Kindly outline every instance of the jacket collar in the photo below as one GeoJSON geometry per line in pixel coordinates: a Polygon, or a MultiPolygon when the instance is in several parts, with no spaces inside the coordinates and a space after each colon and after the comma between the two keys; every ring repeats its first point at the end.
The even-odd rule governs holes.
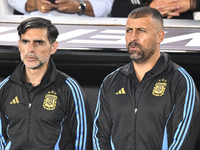
{"type": "MultiPolygon", "coordinates": [[[[161,54],[158,60],[154,66],[149,72],[150,72],[156,75],[161,73],[167,66],[171,61],[170,56],[166,53],[161,53],[161,54]]],[[[130,75],[134,73],[135,72],[134,69],[133,62],[131,59],[130,63],[127,64],[120,69],[121,72],[126,75],[130,75]]]]}
{"type": "MultiPolygon", "coordinates": [[[[20,84],[24,82],[25,82],[25,66],[23,62],[20,62],[12,74],[11,73],[10,80],[11,80],[17,83],[21,83],[20,84]]],[[[44,84],[51,82],[53,82],[54,81],[57,74],[57,70],[55,65],[52,59],[50,57],[49,64],[48,68],[45,74],[42,79],[41,83],[44,84]]]]}

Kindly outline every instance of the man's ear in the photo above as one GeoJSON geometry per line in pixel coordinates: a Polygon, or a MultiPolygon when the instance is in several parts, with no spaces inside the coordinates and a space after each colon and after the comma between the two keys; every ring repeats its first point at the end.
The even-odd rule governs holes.
{"type": "Polygon", "coordinates": [[[160,44],[164,39],[165,34],[164,30],[160,30],[158,33],[157,38],[157,43],[160,44]]]}
{"type": "Polygon", "coordinates": [[[53,54],[57,51],[58,43],[56,40],[52,45],[50,54],[52,55],[53,54]]]}

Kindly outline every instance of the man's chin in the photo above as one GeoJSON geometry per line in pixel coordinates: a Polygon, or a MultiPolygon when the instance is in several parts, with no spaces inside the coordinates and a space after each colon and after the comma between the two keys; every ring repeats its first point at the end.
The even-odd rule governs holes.
{"type": "Polygon", "coordinates": [[[141,57],[130,55],[130,59],[134,61],[135,63],[140,64],[143,62],[141,57]]]}
{"type": "Polygon", "coordinates": [[[42,65],[40,64],[36,65],[33,65],[25,64],[26,67],[30,69],[37,69],[41,68],[42,65]]]}
{"type": "Polygon", "coordinates": [[[138,59],[138,55],[135,53],[129,53],[129,57],[132,59],[138,59]]]}

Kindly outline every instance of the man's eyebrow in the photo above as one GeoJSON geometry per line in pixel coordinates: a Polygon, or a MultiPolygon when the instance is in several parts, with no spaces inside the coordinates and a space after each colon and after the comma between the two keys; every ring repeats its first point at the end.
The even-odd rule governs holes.
{"type": "Polygon", "coordinates": [[[140,30],[143,29],[141,30],[145,30],[147,29],[143,27],[139,27],[136,29],[140,30]]]}
{"type": "Polygon", "coordinates": [[[46,42],[43,40],[32,40],[35,42],[46,42]]]}
{"type": "Polygon", "coordinates": [[[132,30],[134,29],[130,27],[126,27],[126,30],[132,30]]]}
{"type": "Polygon", "coordinates": [[[25,42],[26,40],[26,42],[30,40],[25,39],[21,39],[21,41],[25,42]]]}

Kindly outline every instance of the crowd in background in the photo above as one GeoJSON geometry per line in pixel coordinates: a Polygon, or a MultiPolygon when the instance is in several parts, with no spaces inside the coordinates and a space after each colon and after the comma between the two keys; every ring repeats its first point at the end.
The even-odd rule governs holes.
{"type": "Polygon", "coordinates": [[[173,18],[178,19],[193,19],[198,20],[198,11],[200,11],[200,4],[199,0],[170,0],[172,1],[166,0],[100,0],[88,0],[84,1],[78,0],[56,0],[55,3],[51,0],[0,0],[0,15],[9,15],[13,14],[18,15],[26,15],[49,16],[55,16],[88,17],[122,17],[126,18],[131,11],[136,8],[144,6],[149,6],[158,10],[159,10],[163,17],[169,19],[173,18]]]}

